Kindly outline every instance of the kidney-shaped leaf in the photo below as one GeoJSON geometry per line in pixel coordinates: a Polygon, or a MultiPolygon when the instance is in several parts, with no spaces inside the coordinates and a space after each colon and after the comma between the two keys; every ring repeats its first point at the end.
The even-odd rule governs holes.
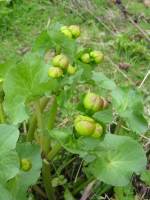
{"type": "Polygon", "coordinates": [[[107,134],[104,140],[101,144],[101,146],[106,150],[99,152],[97,152],[97,158],[94,162],[90,164],[89,168],[95,177],[108,184],[118,186],[123,186],[128,184],[130,180],[133,173],[133,172],[137,172],[137,173],[141,171],[145,168],[146,164],[146,157],[141,145],[129,137],[125,136],[118,136],[110,134],[107,134]]]}
{"type": "Polygon", "coordinates": [[[4,84],[5,99],[4,106],[6,112],[10,118],[12,122],[16,124],[23,121],[23,120],[27,119],[28,115],[26,109],[25,103],[30,100],[37,98],[42,95],[46,92],[49,91],[55,87],[55,81],[51,79],[48,79],[48,66],[44,64],[44,61],[40,58],[42,57],[32,54],[31,55],[27,55],[23,60],[23,61],[10,70],[6,77],[4,84]]]}
{"type": "Polygon", "coordinates": [[[42,164],[42,162],[40,148],[39,146],[35,144],[24,143],[22,144],[18,144],[17,147],[17,151],[20,159],[22,159],[24,158],[29,160],[32,164],[32,168],[28,171],[27,172],[20,170],[20,171],[16,177],[10,181],[9,182],[7,187],[14,198],[16,200],[26,200],[26,194],[29,187],[30,186],[36,183],[36,182],[40,175],[42,164]]]}

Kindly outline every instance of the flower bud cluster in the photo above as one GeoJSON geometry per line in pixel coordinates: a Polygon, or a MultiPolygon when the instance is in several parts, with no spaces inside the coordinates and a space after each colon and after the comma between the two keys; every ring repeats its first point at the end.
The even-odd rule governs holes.
{"type": "Polygon", "coordinates": [[[80,59],[82,62],[87,64],[92,63],[98,64],[102,62],[104,58],[104,56],[102,52],[100,51],[98,51],[94,50],[94,51],[83,53],[80,58],[80,59]]]}
{"type": "Polygon", "coordinates": [[[86,116],[81,115],[77,116],[74,122],[74,126],[77,133],[78,134],[81,136],[90,136],[94,138],[100,138],[102,136],[103,132],[103,127],[93,119],[92,118],[87,116],[86,116]]]}

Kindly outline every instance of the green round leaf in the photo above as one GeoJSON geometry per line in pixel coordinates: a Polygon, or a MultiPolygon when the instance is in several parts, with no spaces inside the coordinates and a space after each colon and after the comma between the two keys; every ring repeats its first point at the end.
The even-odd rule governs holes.
{"type": "Polygon", "coordinates": [[[129,137],[124,136],[120,136],[109,134],[107,134],[104,140],[101,144],[101,147],[103,147],[103,151],[99,152],[97,152],[97,158],[94,162],[90,164],[89,168],[95,177],[108,184],[118,186],[123,186],[128,184],[130,180],[133,173],[133,172],[137,172],[137,173],[145,169],[146,163],[146,157],[144,151],[141,146],[140,144],[139,144],[134,140],[129,137]]]}

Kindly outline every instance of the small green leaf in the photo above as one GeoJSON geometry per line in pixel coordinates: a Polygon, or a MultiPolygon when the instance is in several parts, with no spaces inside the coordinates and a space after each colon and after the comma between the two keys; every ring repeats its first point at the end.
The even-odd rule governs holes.
{"type": "Polygon", "coordinates": [[[103,73],[99,72],[93,72],[92,79],[96,84],[98,87],[110,90],[112,90],[116,89],[116,86],[115,82],[106,77],[103,73]]]}
{"type": "Polygon", "coordinates": [[[36,40],[33,46],[32,51],[34,52],[38,51],[39,52],[43,55],[46,51],[47,50],[50,48],[51,42],[47,31],[44,31],[41,33],[40,34],[36,40]]]}
{"type": "Polygon", "coordinates": [[[48,31],[49,37],[49,39],[51,43],[50,48],[51,48],[62,50],[62,53],[66,54],[69,58],[73,61],[76,54],[77,46],[76,41],[73,39],[71,39],[65,36],[60,30],[60,29],[62,25],[58,23],[51,25],[48,31]]]}
{"type": "Polygon", "coordinates": [[[141,180],[145,182],[146,184],[150,186],[150,170],[145,170],[141,175],[141,180]]]}
{"type": "Polygon", "coordinates": [[[130,129],[139,134],[141,134],[145,132],[147,130],[148,126],[147,122],[143,115],[144,111],[144,108],[141,96],[140,95],[137,91],[126,88],[118,88],[112,92],[112,103],[116,110],[122,118],[124,118],[128,125],[130,129]]]}
{"type": "Polygon", "coordinates": [[[72,62],[75,58],[75,56],[77,48],[76,42],[74,39],[70,39],[65,36],[60,30],[60,29],[62,25],[58,23],[54,24],[51,24],[51,25],[47,31],[42,32],[38,38],[37,39],[35,43],[33,48],[33,52],[39,51],[42,55],[43,54],[49,49],[55,49],[59,52],[61,49],[61,52],[67,55],[70,59],[72,62]]]}
{"type": "Polygon", "coordinates": [[[93,118],[99,122],[101,122],[105,124],[111,123],[113,119],[113,117],[112,108],[108,108],[108,109],[103,110],[95,113],[93,116],[93,118]]]}
{"type": "Polygon", "coordinates": [[[78,154],[81,156],[79,157],[85,158],[87,162],[93,160],[93,158],[95,158],[94,152],[98,145],[99,145],[100,141],[94,138],[85,137],[81,137],[77,139],[74,137],[73,133],[69,130],[63,130],[53,129],[53,130],[49,132],[51,137],[61,144],[66,150],[74,154],[78,154]],[[90,154],[92,155],[89,155],[90,154]]]}
{"type": "Polygon", "coordinates": [[[115,197],[116,200],[134,200],[134,193],[133,188],[131,184],[128,185],[124,187],[114,187],[115,197]]]}
{"type": "Polygon", "coordinates": [[[71,193],[68,189],[67,187],[65,190],[64,196],[64,200],[75,200],[75,199],[71,193]]]}

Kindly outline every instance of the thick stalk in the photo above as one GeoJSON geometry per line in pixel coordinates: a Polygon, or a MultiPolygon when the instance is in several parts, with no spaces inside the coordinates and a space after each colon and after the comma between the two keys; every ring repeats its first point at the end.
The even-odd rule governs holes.
{"type": "Polygon", "coordinates": [[[53,96],[53,97],[50,110],[49,113],[48,128],[50,130],[54,127],[55,119],[56,119],[57,109],[57,101],[56,96],[53,96]]]}
{"type": "MultiPolygon", "coordinates": [[[[49,155],[50,159],[51,160],[58,152],[60,148],[60,145],[56,145],[50,152],[49,154],[48,154],[49,150],[50,146],[50,140],[49,140],[47,132],[45,132],[45,130],[43,122],[43,117],[42,112],[48,102],[45,104],[45,100],[44,103],[45,106],[43,106],[43,100],[40,102],[39,100],[35,105],[35,116],[33,116],[32,122],[30,127],[33,128],[30,130],[34,131],[27,137],[33,140],[34,136],[35,129],[38,128],[38,131],[39,139],[42,150],[44,156],[47,157],[47,155],[49,155]]],[[[45,159],[43,160],[42,173],[43,181],[45,188],[47,194],[48,200],[56,200],[53,188],[51,182],[51,174],[50,163],[45,159]]],[[[48,113],[49,118],[48,121],[48,128],[49,130],[53,128],[56,116],[57,110],[57,101],[55,96],[54,96],[52,101],[50,110],[48,113]]]]}
{"type": "MultiPolygon", "coordinates": [[[[49,115],[48,122],[48,130],[51,130],[54,126],[55,121],[57,112],[57,100],[56,96],[53,96],[52,102],[50,106],[51,106],[50,110],[48,114],[49,115]]],[[[61,149],[61,145],[60,144],[56,144],[50,151],[47,155],[47,158],[49,161],[53,159],[61,149]]]]}
{"type": "Polygon", "coordinates": [[[37,121],[38,128],[40,129],[40,133],[41,133],[43,129],[42,116],[40,104],[40,101],[38,101],[35,105],[35,109],[36,113],[37,121]]]}
{"type": "Polygon", "coordinates": [[[37,126],[37,122],[36,115],[33,115],[33,116],[30,121],[29,123],[29,127],[26,140],[29,142],[33,142],[32,141],[34,138],[34,133],[37,126]]]}
{"type": "Polygon", "coordinates": [[[51,178],[50,167],[49,163],[45,160],[43,160],[42,174],[44,185],[47,195],[48,200],[56,200],[53,188],[51,182],[51,178]]]}
{"type": "MultiPolygon", "coordinates": [[[[27,135],[27,140],[28,142],[32,142],[32,141],[34,138],[34,134],[35,130],[37,127],[37,119],[36,112],[32,117],[29,123],[29,129],[27,135]]],[[[49,100],[49,98],[45,97],[44,97],[40,104],[41,111],[43,111],[43,110],[47,104],[49,100]]]]}
{"type": "MultiPolygon", "coordinates": [[[[37,119],[37,123],[39,131],[40,144],[42,149],[42,151],[45,157],[47,154],[49,149],[50,143],[49,139],[47,137],[47,132],[46,134],[43,126],[42,112],[41,114],[41,111],[40,102],[37,102],[35,106],[36,113],[37,119]]],[[[48,200],[54,200],[56,199],[55,196],[51,181],[51,173],[50,164],[45,158],[43,161],[42,169],[42,173],[43,181],[47,196],[48,200]]]]}
{"type": "Polygon", "coordinates": [[[38,101],[37,103],[36,101],[35,108],[37,120],[38,134],[38,136],[39,140],[44,157],[45,156],[46,156],[49,151],[50,147],[50,140],[48,134],[45,130],[43,124],[43,118],[41,110],[40,101],[38,101]]]}

